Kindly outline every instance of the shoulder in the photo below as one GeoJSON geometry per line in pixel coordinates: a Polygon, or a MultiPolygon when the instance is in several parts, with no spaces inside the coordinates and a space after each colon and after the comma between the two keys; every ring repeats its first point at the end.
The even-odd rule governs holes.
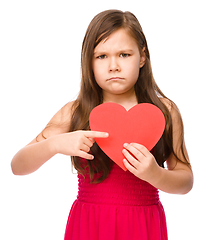
{"type": "Polygon", "coordinates": [[[160,98],[161,102],[166,106],[169,111],[171,115],[178,114],[180,115],[180,112],[176,104],[171,100],[167,98],[160,98]]]}
{"type": "Polygon", "coordinates": [[[65,133],[70,132],[71,122],[72,115],[74,110],[75,100],[64,105],[51,119],[43,130],[30,144],[38,142],[53,136],[56,135],[65,133]]]}
{"type": "Polygon", "coordinates": [[[161,102],[164,104],[169,111],[170,112],[171,112],[173,103],[170,99],[166,98],[160,97],[161,102]]]}
{"type": "Polygon", "coordinates": [[[161,102],[165,105],[169,112],[173,126],[174,127],[178,125],[181,126],[183,125],[182,117],[178,107],[177,106],[173,101],[167,98],[160,98],[161,102]]]}
{"type": "Polygon", "coordinates": [[[55,117],[59,117],[60,119],[61,121],[61,119],[67,121],[69,120],[69,117],[71,119],[72,114],[74,110],[75,102],[76,101],[72,101],[70,102],[69,102],[62,107],[57,113],[57,114],[53,116],[55,117]]]}
{"type": "Polygon", "coordinates": [[[52,118],[48,124],[48,125],[50,124],[65,125],[70,123],[71,122],[72,112],[73,114],[74,104],[75,102],[73,101],[71,102],[70,102],[64,105],[52,118]]]}

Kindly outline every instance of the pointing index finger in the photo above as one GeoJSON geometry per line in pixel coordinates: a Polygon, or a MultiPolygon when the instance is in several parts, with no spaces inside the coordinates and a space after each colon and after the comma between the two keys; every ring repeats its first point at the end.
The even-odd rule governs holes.
{"type": "Polygon", "coordinates": [[[85,134],[86,137],[91,138],[106,138],[110,135],[109,134],[105,132],[93,131],[86,131],[85,134]]]}

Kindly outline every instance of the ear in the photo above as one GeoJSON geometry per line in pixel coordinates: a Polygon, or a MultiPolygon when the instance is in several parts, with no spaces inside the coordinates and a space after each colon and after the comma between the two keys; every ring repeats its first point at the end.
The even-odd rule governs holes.
{"type": "Polygon", "coordinates": [[[145,51],[145,47],[144,47],[141,52],[140,59],[140,68],[141,68],[145,65],[146,57],[145,51]]]}

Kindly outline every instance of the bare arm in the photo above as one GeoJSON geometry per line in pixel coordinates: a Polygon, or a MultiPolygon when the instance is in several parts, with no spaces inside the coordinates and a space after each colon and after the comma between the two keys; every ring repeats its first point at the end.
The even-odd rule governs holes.
{"type": "MultiPolygon", "coordinates": [[[[192,189],[193,185],[193,175],[192,171],[190,167],[184,163],[186,161],[183,157],[183,155],[179,148],[180,144],[180,121],[180,117],[179,113],[177,109],[173,109],[171,113],[173,125],[173,143],[174,149],[177,155],[183,162],[181,162],[177,160],[175,156],[171,154],[167,161],[168,170],[159,167],[153,155],[143,146],[139,144],[135,143],[129,144],[125,144],[123,152],[127,160],[124,160],[124,163],[127,169],[133,173],[136,176],[143,180],[147,181],[155,187],[163,191],[168,193],[181,194],[186,194],[192,189]],[[132,155],[128,152],[131,152],[136,158],[132,157],[132,155]]],[[[184,147],[185,156],[188,158],[187,150],[185,146],[184,147]]]]}
{"type": "Polygon", "coordinates": [[[52,136],[69,132],[70,126],[70,113],[72,108],[73,102],[72,102],[65,105],[61,110],[57,112],[47,125],[45,129],[32,141],[26,146],[16,153],[12,160],[11,165],[12,170],[15,175],[23,175],[31,173],[35,171],[43,165],[47,161],[51,158],[57,153],[54,147],[54,142],[52,136]]]}
{"type": "MultiPolygon", "coordinates": [[[[154,185],[161,190],[165,192],[177,194],[185,194],[189,192],[192,188],[193,186],[193,174],[192,170],[189,166],[185,164],[186,160],[184,158],[183,154],[180,149],[180,139],[183,129],[181,129],[181,116],[178,109],[177,109],[175,105],[173,108],[169,108],[171,114],[173,126],[173,146],[177,156],[184,162],[179,162],[173,154],[169,155],[171,156],[167,159],[167,164],[168,170],[161,168],[157,169],[159,170],[158,174],[158,178],[153,179],[153,185],[154,185]]],[[[184,153],[189,163],[189,158],[185,143],[184,144],[184,153]]]]}
{"type": "Polygon", "coordinates": [[[33,143],[31,144],[26,146],[16,153],[16,154],[13,158],[11,164],[12,172],[16,175],[24,175],[29,174],[35,171],[56,154],[55,150],[52,143],[51,138],[48,138],[48,139],[40,141],[41,142],[33,143]]]}
{"type": "Polygon", "coordinates": [[[144,146],[136,143],[134,143],[125,145],[125,152],[123,149],[123,152],[127,160],[124,160],[124,163],[127,169],[133,173],[134,175],[143,180],[148,182],[155,187],[163,191],[168,193],[179,194],[184,194],[188,193],[191,189],[193,185],[193,175],[191,169],[183,163],[177,162],[176,167],[172,170],[167,170],[162,168],[158,166],[154,157],[144,146]],[[132,157],[132,155],[128,152],[131,152],[136,158],[132,157]]]}
{"type": "Polygon", "coordinates": [[[152,184],[157,188],[163,191],[168,193],[179,194],[185,194],[189,192],[192,189],[193,185],[193,174],[192,172],[185,164],[178,162],[176,167],[172,170],[167,170],[162,168],[158,169],[160,170],[158,174],[159,178],[154,180],[152,184]]]}
{"type": "Polygon", "coordinates": [[[72,103],[69,103],[62,108],[51,120],[48,124],[49,127],[47,128],[35,139],[29,144],[20,150],[13,158],[11,164],[12,170],[15,175],[24,175],[29,174],[35,171],[39,168],[56,154],[59,153],[70,156],[79,156],[90,160],[94,158],[89,152],[94,142],[94,137],[107,137],[108,135],[104,133],[91,131],[81,131],[69,132],[70,128],[71,110],[72,103]],[[42,136],[46,134],[46,138],[42,136]]]}

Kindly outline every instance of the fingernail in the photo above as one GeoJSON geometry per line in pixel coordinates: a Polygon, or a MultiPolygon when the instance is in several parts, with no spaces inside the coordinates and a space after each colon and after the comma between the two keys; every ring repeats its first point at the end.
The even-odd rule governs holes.
{"type": "Polygon", "coordinates": [[[105,136],[108,137],[110,135],[107,133],[105,133],[105,136]]]}
{"type": "Polygon", "coordinates": [[[127,147],[128,145],[128,143],[124,143],[124,145],[122,146],[127,147]]]}

